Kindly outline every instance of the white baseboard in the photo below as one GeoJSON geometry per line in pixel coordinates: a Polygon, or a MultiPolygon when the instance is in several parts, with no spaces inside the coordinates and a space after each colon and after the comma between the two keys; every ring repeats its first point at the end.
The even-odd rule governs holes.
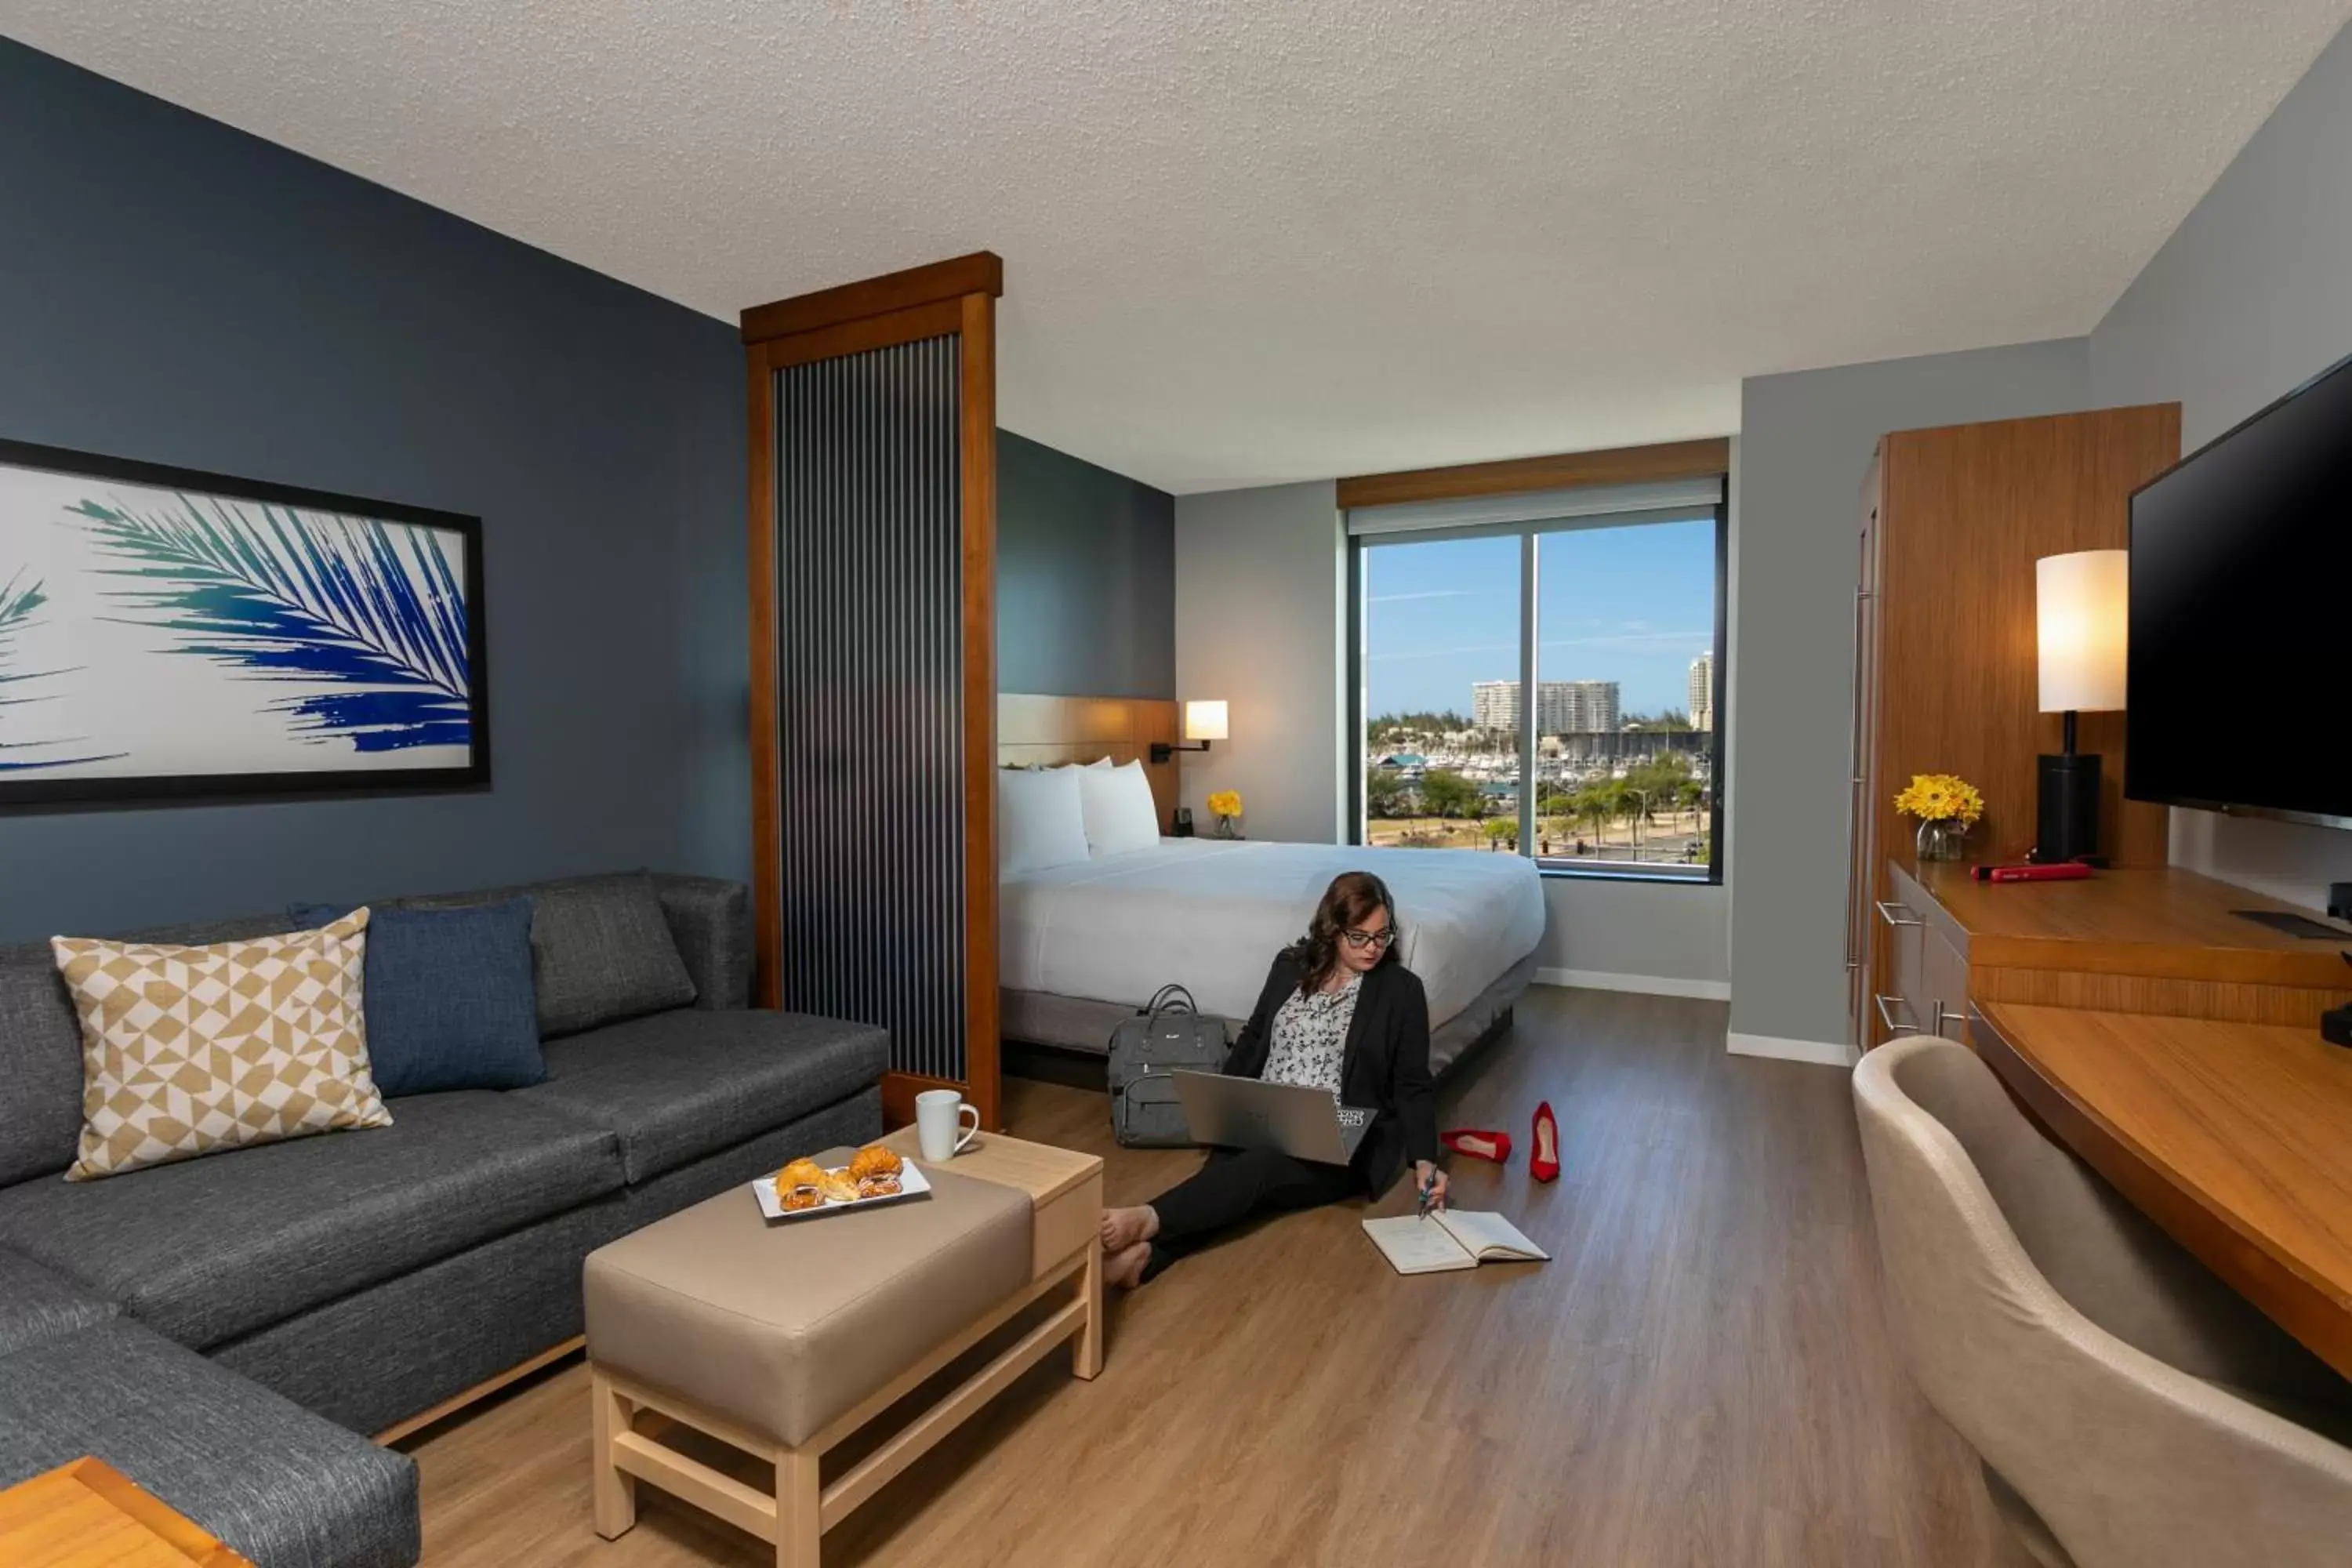
{"type": "Polygon", "coordinates": [[[1859,1059],[1857,1052],[1843,1042],[1814,1041],[1732,1032],[1727,1036],[1727,1049],[1732,1054],[1794,1061],[1848,1068],[1859,1059]]]}
{"type": "Polygon", "coordinates": [[[1729,982],[1559,968],[1540,967],[1534,973],[1533,984],[1727,1001],[1730,998],[1729,982]]]}

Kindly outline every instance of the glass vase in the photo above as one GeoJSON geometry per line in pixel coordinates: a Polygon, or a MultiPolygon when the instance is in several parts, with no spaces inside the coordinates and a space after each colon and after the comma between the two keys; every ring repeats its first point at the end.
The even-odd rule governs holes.
{"type": "Polygon", "coordinates": [[[1967,825],[1954,818],[1922,820],[1918,826],[1916,841],[1917,861],[1922,864],[1936,862],[1956,862],[1963,858],[1967,825]]]}

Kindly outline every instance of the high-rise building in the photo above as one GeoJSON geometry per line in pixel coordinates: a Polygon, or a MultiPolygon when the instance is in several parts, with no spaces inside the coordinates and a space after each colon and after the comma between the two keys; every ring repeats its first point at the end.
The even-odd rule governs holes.
{"type": "Polygon", "coordinates": [[[1693,729],[1704,731],[1714,728],[1714,661],[1712,652],[1699,654],[1690,664],[1688,686],[1688,714],[1693,729]]]}
{"type": "MultiPolygon", "coordinates": [[[[1536,718],[1538,735],[1613,731],[1619,724],[1619,683],[1613,680],[1539,681],[1537,693],[1536,718]]],[[[1517,681],[1490,681],[1473,683],[1473,722],[1479,729],[1510,731],[1517,728],[1521,721],[1520,686],[1517,681]]]]}

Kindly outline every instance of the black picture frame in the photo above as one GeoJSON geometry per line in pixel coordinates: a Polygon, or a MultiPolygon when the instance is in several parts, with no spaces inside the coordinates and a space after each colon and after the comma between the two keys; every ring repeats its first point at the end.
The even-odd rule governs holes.
{"type": "Polygon", "coordinates": [[[459,536],[463,545],[468,761],[456,766],[354,768],[272,772],[77,777],[0,775],[0,811],[47,807],[223,803],[294,798],[373,796],[488,789],[491,783],[490,688],[482,520],[478,516],[0,437],[0,468],[67,474],[180,492],[422,527],[459,536]]]}

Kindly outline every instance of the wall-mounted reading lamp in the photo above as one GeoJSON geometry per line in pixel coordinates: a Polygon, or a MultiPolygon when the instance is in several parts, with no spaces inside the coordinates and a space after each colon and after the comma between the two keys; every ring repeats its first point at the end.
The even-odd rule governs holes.
{"type": "Polygon", "coordinates": [[[1170,762],[1177,751],[1208,752],[1211,742],[1228,739],[1228,703],[1222,700],[1196,700],[1185,701],[1182,729],[1184,742],[1199,743],[1171,744],[1167,742],[1152,742],[1150,749],[1150,759],[1155,764],[1170,762]]]}

